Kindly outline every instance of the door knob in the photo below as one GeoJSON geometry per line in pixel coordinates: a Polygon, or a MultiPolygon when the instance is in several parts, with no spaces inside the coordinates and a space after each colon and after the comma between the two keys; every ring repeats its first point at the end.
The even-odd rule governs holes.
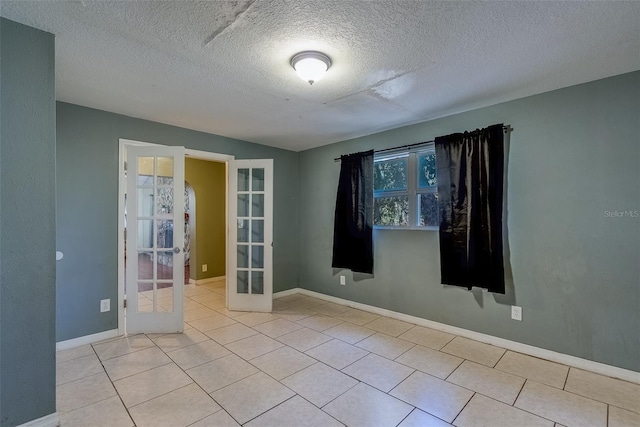
{"type": "Polygon", "coordinates": [[[179,254],[181,250],[179,247],[174,247],[173,251],[175,254],[179,254]]]}

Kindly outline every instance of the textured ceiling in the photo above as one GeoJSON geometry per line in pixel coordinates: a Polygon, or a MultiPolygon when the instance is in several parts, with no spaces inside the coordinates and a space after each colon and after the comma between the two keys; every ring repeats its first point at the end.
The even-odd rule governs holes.
{"type": "Polygon", "coordinates": [[[297,151],[580,83],[640,69],[640,2],[537,2],[502,2],[305,0],[207,1],[0,1],[0,13],[7,18],[56,34],[57,98],[62,101],[297,151]],[[290,57],[301,50],[319,50],[329,55],[334,63],[324,79],[311,86],[299,79],[289,64],[290,57]]]}

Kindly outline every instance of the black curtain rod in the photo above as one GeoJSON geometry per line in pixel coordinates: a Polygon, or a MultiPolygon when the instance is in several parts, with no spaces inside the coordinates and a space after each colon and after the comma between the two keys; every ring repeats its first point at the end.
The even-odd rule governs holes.
{"type": "MultiPolygon", "coordinates": [[[[429,140],[431,141],[428,141],[417,143],[388,148],[374,151],[376,153],[381,153],[389,151],[393,151],[407,148],[411,148],[417,146],[428,144],[434,142],[434,140],[429,140]]],[[[512,132],[513,128],[509,125],[505,125],[504,124],[503,129],[505,133],[512,132]]],[[[335,162],[338,162],[342,159],[339,157],[334,159],[335,162]]]]}

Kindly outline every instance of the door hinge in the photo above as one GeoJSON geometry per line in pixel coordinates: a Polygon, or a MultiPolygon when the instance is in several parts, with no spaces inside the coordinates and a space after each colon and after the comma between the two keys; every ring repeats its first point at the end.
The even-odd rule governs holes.
{"type": "Polygon", "coordinates": [[[127,299],[123,300],[123,307],[126,308],[127,308],[127,300],[125,300],[127,299]]]}
{"type": "Polygon", "coordinates": [[[124,165],[124,171],[127,171],[127,163],[125,160],[124,165]]]}

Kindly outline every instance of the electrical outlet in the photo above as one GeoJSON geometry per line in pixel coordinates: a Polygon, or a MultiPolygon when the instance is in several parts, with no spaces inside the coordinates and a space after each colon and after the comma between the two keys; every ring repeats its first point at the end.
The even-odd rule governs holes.
{"type": "Polygon", "coordinates": [[[207,272],[208,266],[207,264],[203,264],[202,267],[202,272],[207,272]]]}
{"type": "Polygon", "coordinates": [[[110,311],[110,299],[104,299],[100,301],[100,312],[106,312],[110,311]]]}
{"type": "Polygon", "coordinates": [[[344,275],[340,275],[340,285],[346,285],[346,280],[344,275]]]}
{"type": "Polygon", "coordinates": [[[522,307],[518,306],[511,306],[511,318],[514,320],[522,321],[522,307]]]}

